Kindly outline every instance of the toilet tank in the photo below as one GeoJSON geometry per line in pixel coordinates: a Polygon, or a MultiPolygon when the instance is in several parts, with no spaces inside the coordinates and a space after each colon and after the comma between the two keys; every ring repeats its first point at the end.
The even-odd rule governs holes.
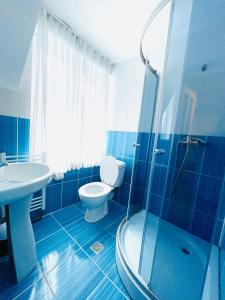
{"type": "Polygon", "coordinates": [[[117,187],[121,186],[124,176],[125,170],[125,166],[126,166],[125,162],[118,160],[117,160],[112,156],[105,156],[100,164],[100,175],[101,181],[113,187],[117,187]]]}

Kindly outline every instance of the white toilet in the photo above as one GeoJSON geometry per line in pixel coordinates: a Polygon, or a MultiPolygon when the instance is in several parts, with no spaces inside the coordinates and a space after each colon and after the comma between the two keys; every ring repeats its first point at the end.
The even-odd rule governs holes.
{"type": "Polygon", "coordinates": [[[79,196],[82,202],[86,208],[85,216],[85,220],[92,223],[96,222],[103,218],[108,212],[108,201],[110,197],[110,193],[112,192],[115,187],[121,186],[123,180],[125,169],[125,163],[121,161],[117,160],[111,156],[106,156],[102,161],[100,165],[100,174],[101,182],[95,182],[89,183],[84,185],[79,188],[79,196]]]}

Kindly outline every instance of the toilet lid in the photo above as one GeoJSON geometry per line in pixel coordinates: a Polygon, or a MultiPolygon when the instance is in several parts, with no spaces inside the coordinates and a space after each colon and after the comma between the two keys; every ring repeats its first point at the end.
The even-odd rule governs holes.
{"type": "Polygon", "coordinates": [[[114,157],[110,156],[105,156],[100,164],[100,175],[101,181],[113,187],[117,180],[119,171],[119,166],[117,161],[114,157]]]}

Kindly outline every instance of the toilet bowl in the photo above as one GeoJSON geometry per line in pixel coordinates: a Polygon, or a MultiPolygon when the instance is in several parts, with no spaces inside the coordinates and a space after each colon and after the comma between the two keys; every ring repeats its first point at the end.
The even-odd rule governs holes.
{"type": "Polygon", "coordinates": [[[110,198],[111,193],[115,187],[119,187],[122,183],[124,175],[125,169],[125,163],[121,161],[117,160],[111,156],[106,156],[102,161],[100,165],[100,174],[101,182],[94,182],[86,184],[80,187],[78,192],[81,201],[86,208],[85,215],[84,217],[86,221],[91,223],[96,222],[103,218],[103,217],[107,215],[108,211],[108,201],[110,198]]]}

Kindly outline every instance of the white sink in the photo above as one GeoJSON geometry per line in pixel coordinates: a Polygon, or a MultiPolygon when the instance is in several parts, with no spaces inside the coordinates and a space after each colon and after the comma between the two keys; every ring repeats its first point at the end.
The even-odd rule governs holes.
{"type": "Polygon", "coordinates": [[[8,204],[17,199],[26,196],[35,192],[41,189],[51,181],[53,173],[47,165],[39,163],[25,162],[20,162],[16,163],[12,163],[0,168],[0,206],[8,204]]]}
{"type": "Polygon", "coordinates": [[[8,237],[11,253],[10,253],[13,258],[17,281],[20,281],[31,272],[37,263],[35,241],[30,216],[30,204],[32,200],[32,194],[37,191],[45,187],[52,179],[53,173],[47,165],[39,163],[23,162],[16,163],[12,163],[6,166],[0,168],[0,206],[6,206],[7,227],[9,235],[8,237]]]}

